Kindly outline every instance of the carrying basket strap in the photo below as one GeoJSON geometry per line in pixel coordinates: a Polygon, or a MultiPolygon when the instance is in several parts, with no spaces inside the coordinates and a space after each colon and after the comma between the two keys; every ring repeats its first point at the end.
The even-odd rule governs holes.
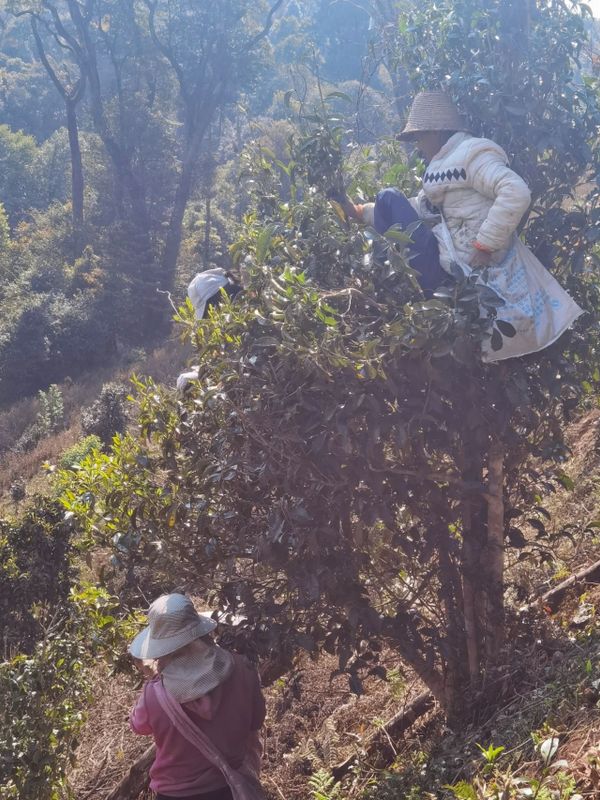
{"type": "Polygon", "coordinates": [[[188,741],[214,766],[222,772],[232,793],[234,800],[266,800],[266,796],[259,782],[255,777],[245,774],[231,766],[223,754],[197,726],[190,719],[180,705],[168,692],[161,681],[155,684],[157,700],[178,732],[188,741]]]}

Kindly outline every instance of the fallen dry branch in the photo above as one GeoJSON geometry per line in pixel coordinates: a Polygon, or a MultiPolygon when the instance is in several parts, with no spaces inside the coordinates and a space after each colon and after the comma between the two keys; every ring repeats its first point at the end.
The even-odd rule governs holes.
{"type": "Polygon", "coordinates": [[[579,584],[588,584],[600,582],[600,559],[598,561],[587,567],[578,571],[525,606],[520,610],[523,612],[534,610],[540,606],[548,606],[552,611],[556,610],[557,605],[568,591],[579,584]]]}
{"type": "MultiPolygon", "coordinates": [[[[389,749],[391,758],[395,757],[391,743],[392,738],[400,735],[414,724],[420,718],[433,708],[435,701],[433,695],[429,692],[423,692],[411,703],[395,715],[382,727],[366,739],[362,748],[368,758],[376,754],[380,757],[386,756],[389,749]]],[[[358,753],[355,753],[332,769],[332,776],[339,781],[350,769],[358,758],[358,753]]]]}
{"type": "Polygon", "coordinates": [[[132,800],[140,795],[148,786],[148,770],[154,760],[156,749],[154,744],[144,751],[141,757],[134,762],[129,771],[114,789],[106,796],[106,800],[132,800]]]}

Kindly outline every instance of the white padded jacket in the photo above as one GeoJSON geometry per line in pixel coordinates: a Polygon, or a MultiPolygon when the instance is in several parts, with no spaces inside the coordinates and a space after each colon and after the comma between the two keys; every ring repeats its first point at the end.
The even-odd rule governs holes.
{"type": "MultiPolygon", "coordinates": [[[[493,261],[501,260],[512,236],[530,203],[531,195],[526,183],[507,166],[507,156],[501,147],[488,139],[476,138],[467,133],[460,132],[453,135],[430,162],[424,175],[422,191],[410,201],[422,218],[431,217],[434,212],[432,206],[439,209],[447,224],[458,256],[468,264],[474,255],[473,240],[494,252],[493,261]]],[[[434,226],[433,231],[439,240],[441,265],[448,269],[450,258],[441,236],[441,226],[434,226]]]]}
{"type": "MultiPolygon", "coordinates": [[[[491,141],[460,132],[453,135],[430,162],[423,178],[423,187],[418,196],[409,200],[421,218],[433,222],[443,215],[448,231],[440,221],[432,229],[438,240],[441,266],[449,270],[451,261],[456,260],[466,272],[475,253],[474,240],[493,252],[486,282],[504,301],[500,318],[515,330],[512,336],[501,336],[501,342],[493,347],[491,338],[482,343],[482,357],[484,361],[496,361],[539,351],[555,341],[583,312],[538,260],[514,234],[530,202],[530,192],[524,181],[507,166],[507,157],[501,147],[491,141]]],[[[374,225],[374,204],[364,206],[363,221],[374,225]]]]}

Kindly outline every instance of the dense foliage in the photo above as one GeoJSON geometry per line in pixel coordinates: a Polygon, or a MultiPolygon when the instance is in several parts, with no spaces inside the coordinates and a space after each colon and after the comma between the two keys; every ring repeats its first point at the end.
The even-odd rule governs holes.
{"type": "MultiPolygon", "coordinates": [[[[377,656],[384,642],[393,645],[454,716],[464,710],[464,689],[478,690],[502,657],[504,545],[519,558],[544,557],[546,530],[540,499],[563,476],[550,465],[564,456],[563,422],[598,375],[595,336],[582,333],[596,327],[599,285],[593,267],[597,226],[596,194],[582,195],[577,215],[562,210],[574,183],[595,169],[599,118],[592,86],[578,86],[583,107],[568,122],[576,131],[564,148],[538,149],[536,181],[545,182],[538,213],[554,216],[557,227],[546,246],[556,245],[558,270],[588,312],[582,327],[536,355],[485,368],[479,360],[478,343],[492,334],[501,300],[473,274],[424,301],[402,254],[403,235],[393,230],[383,239],[351,229],[324,200],[326,187],[340,184],[345,163],[343,125],[326,110],[340,99],[335,93],[307,120],[304,135],[293,139],[288,160],[275,159],[262,149],[248,168],[257,205],[232,253],[244,267],[249,291],[199,326],[184,313],[181,320],[197,352],[201,382],[182,402],[161,394],[154,386],[141,387],[140,436],[121,439],[111,456],[82,463],[76,487],[70,484],[64,502],[103,542],[112,539],[125,580],[124,596],[137,592],[152,564],[152,588],[183,580],[247,619],[237,632],[241,641],[286,668],[296,648],[335,653],[357,692],[364,672],[384,674],[377,656]],[[569,150],[587,141],[585,154],[569,150]],[[539,535],[528,543],[530,525],[539,535]]],[[[534,35],[561,45],[540,52],[537,64],[555,96],[575,91],[578,15],[557,13],[547,4],[538,6],[534,35]],[[560,48],[569,54],[558,70],[553,61],[560,48]]],[[[414,51],[402,40],[401,55],[418,62],[421,50],[455,59],[466,82],[479,67],[474,53],[457,45],[453,26],[442,24],[446,10],[433,3],[418,14],[421,27],[414,51]]],[[[474,35],[496,20],[505,2],[466,3],[474,14],[460,22],[474,35]]],[[[498,35],[485,51],[500,92],[507,42],[498,35]]],[[[471,92],[471,113],[500,129],[506,116],[500,107],[493,116],[486,98],[471,92]]],[[[369,183],[370,152],[365,163],[353,156],[348,164],[357,187],[369,183]]],[[[526,141],[530,120],[520,115],[508,120],[512,140],[526,141]]],[[[546,107],[529,104],[533,131],[543,127],[546,107]]],[[[407,166],[395,168],[395,179],[407,188],[415,176],[407,166]]],[[[533,214],[524,233],[535,243],[541,217],[533,214]]]]}
{"type": "MultiPolygon", "coordinates": [[[[218,3],[156,0],[48,0],[5,0],[0,4],[2,88],[0,92],[0,195],[7,217],[0,215],[0,261],[2,316],[0,323],[0,403],[6,403],[115,358],[123,347],[147,346],[163,337],[169,323],[169,305],[156,288],[180,291],[200,267],[228,259],[227,250],[246,205],[244,196],[237,197],[238,154],[255,132],[250,124],[266,114],[268,126],[285,115],[280,95],[296,83],[303,83],[307,94],[314,93],[315,79],[304,61],[347,83],[362,110],[370,117],[357,79],[361,76],[360,54],[366,50],[368,16],[349,2],[299,2],[263,1],[252,4],[231,0],[218,3]]],[[[371,107],[376,93],[370,89],[371,107]]]]}
{"type": "MultiPolygon", "coordinates": [[[[0,181],[0,303],[0,404],[44,387],[39,417],[20,443],[21,451],[62,426],[62,398],[54,383],[165,333],[168,307],[157,287],[179,294],[197,268],[217,263],[242,272],[246,290],[198,324],[188,304],[175,318],[201,372],[184,396],[150,382],[136,381],[135,409],[125,414],[123,387],[110,383],[81,417],[85,438],[63,454],[55,488],[62,506],[34,499],[20,520],[0,523],[0,598],[2,632],[0,769],[2,797],[67,797],[66,771],[83,717],[93,659],[101,641],[122,648],[112,601],[101,591],[78,586],[73,548],[99,547],[111,557],[99,576],[126,606],[182,586],[243,619],[232,634],[234,646],[261,657],[266,679],[283,674],[299,650],[332,653],[357,693],[366,674],[387,676],[379,655],[386,646],[429,687],[455,721],[490,685],[503,656],[505,588],[519,598],[520,584],[503,582],[506,563],[547,560],[553,541],[542,497],[570,479],[562,471],[565,420],[600,380],[598,360],[599,123],[597,85],[579,70],[587,11],[575,0],[438,0],[421,4],[372,1],[368,16],[359,4],[324,2],[257,3],[144,0],[15,0],[2,4],[0,161],[7,166],[0,181]],[[587,311],[577,328],[540,354],[491,366],[481,365],[481,340],[502,332],[496,321],[502,303],[478,272],[467,280],[458,270],[449,284],[426,302],[405,257],[406,235],[393,230],[384,237],[353,227],[325,197],[332,187],[369,199],[384,184],[415,192],[422,163],[390,139],[408,91],[443,84],[456,96],[475,131],[497,139],[533,188],[534,203],[521,234],[587,311]],[[353,80],[370,72],[370,87],[353,80]]],[[[27,496],[19,480],[10,489],[15,506],[27,496]]]]}
{"type": "Polygon", "coordinates": [[[91,699],[91,689],[95,658],[112,658],[116,649],[122,650],[126,636],[131,634],[131,629],[122,626],[113,614],[116,603],[102,591],[92,587],[72,588],[68,596],[57,603],[46,597],[36,610],[40,634],[29,652],[8,657],[0,665],[0,721],[2,728],[0,735],[0,796],[5,800],[19,800],[24,797],[48,800],[71,797],[67,777],[68,769],[72,766],[79,733],[85,720],[85,708],[91,699]]]}
{"type": "Polygon", "coordinates": [[[39,604],[47,603],[49,608],[57,605],[67,597],[70,589],[71,551],[72,525],[66,521],[58,503],[40,500],[35,506],[27,511],[19,523],[0,522],[0,593],[1,637],[6,655],[29,649],[34,641],[40,637],[40,622],[36,617],[39,604]]]}
{"type": "Polygon", "coordinates": [[[84,721],[95,661],[98,657],[117,664],[124,656],[124,639],[132,630],[115,616],[116,603],[102,589],[81,585],[78,575],[73,522],[57,502],[37,497],[18,522],[0,521],[0,639],[3,648],[0,666],[0,796],[5,800],[24,798],[51,800],[70,796],[65,775],[73,760],[78,734],[84,721]]]}

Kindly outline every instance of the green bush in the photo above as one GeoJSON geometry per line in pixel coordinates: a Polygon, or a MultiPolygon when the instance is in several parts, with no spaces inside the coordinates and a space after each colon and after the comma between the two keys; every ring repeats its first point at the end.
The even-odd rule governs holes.
{"type": "Polygon", "coordinates": [[[7,213],[14,220],[25,211],[39,202],[38,181],[34,167],[38,148],[34,138],[20,131],[13,131],[6,125],[0,125],[0,193],[3,198],[7,213]]]}
{"type": "Polygon", "coordinates": [[[92,672],[100,655],[115,669],[125,666],[125,642],[132,634],[132,623],[116,619],[117,601],[95,587],[75,585],[73,530],[71,521],[58,504],[45,498],[37,498],[18,523],[0,522],[0,637],[4,660],[0,665],[0,799],[7,800],[55,800],[71,797],[65,774],[74,760],[78,734],[85,719],[85,709],[89,699],[92,672]]]}
{"type": "Polygon", "coordinates": [[[28,655],[19,654],[0,664],[0,797],[4,800],[56,800],[72,796],[68,788],[66,773],[75,756],[78,734],[85,720],[85,707],[90,698],[91,672],[98,654],[124,649],[122,634],[129,634],[129,630],[120,626],[113,614],[115,602],[99,589],[88,587],[81,589],[72,589],[67,597],[57,605],[47,603],[37,611],[43,634],[28,655]]]}
{"type": "Polygon", "coordinates": [[[15,523],[0,520],[0,640],[8,651],[29,651],[41,634],[37,610],[39,604],[57,605],[68,596],[70,584],[71,525],[64,517],[64,512],[57,503],[43,499],[27,511],[19,522],[15,523]]]}
{"type": "Polygon", "coordinates": [[[60,292],[29,294],[18,302],[18,308],[6,314],[0,322],[0,403],[7,403],[31,394],[49,383],[55,383],[104,361],[111,354],[112,336],[110,320],[98,312],[93,291],[79,291],[68,297],[60,292]]]}
{"type": "Polygon", "coordinates": [[[80,462],[95,450],[101,449],[102,443],[98,436],[92,434],[81,439],[71,447],[65,450],[61,455],[58,461],[59,468],[67,470],[72,470],[77,468],[80,462]]]}
{"type": "Polygon", "coordinates": [[[16,452],[26,452],[32,449],[42,439],[58,431],[64,424],[64,405],[61,391],[56,384],[51,384],[46,392],[39,390],[38,395],[40,406],[40,410],[37,414],[35,422],[25,430],[17,442],[14,448],[16,452]]]}
{"type": "Polygon", "coordinates": [[[103,444],[109,444],[115,433],[121,433],[125,431],[127,420],[125,409],[125,403],[128,392],[125,386],[117,383],[108,383],[103,386],[99,397],[90,407],[82,411],[82,429],[86,434],[98,436],[103,444]]]}

